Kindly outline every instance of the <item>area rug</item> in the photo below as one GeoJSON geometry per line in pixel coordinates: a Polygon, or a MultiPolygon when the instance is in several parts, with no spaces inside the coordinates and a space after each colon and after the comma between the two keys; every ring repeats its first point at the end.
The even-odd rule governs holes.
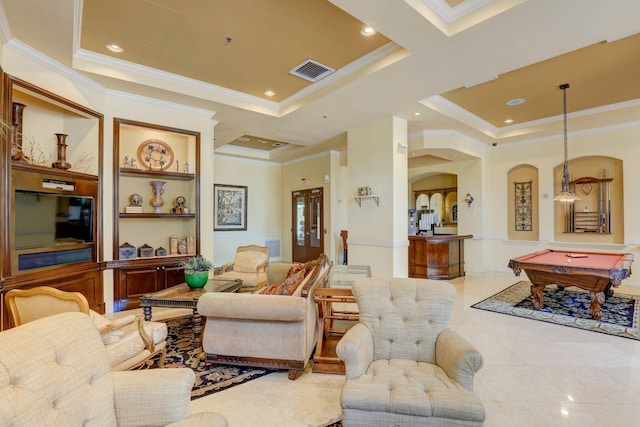
{"type": "MultiPolygon", "coordinates": [[[[167,320],[168,331],[167,348],[164,367],[187,367],[192,369],[196,375],[195,383],[191,396],[192,400],[202,397],[263,376],[274,371],[267,369],[214,364],[207,367],[205,363],[205,356],[201,344],[199,332],[193,329],[192,316],[187,316],[167,320]]],[[[157,357],[143,364],[139,369],[157,368],[157,357]]]]}
{"type": "Polygon", "coordinates": [[[612,297],[608,297],[601,308],[604,317],[599,321],[594,320],[589,313],[590,296],[588,292],[574,287],[559,289],[554,286],[547,286],[544,290],[544,306],[538,311],[532,309],[531,283],[527,281],[521,281],[490,297],[471,306],[478,309],[557,324],[631,339],[640,340],[640,296],[623,294],[616,292],[612,297]]]}

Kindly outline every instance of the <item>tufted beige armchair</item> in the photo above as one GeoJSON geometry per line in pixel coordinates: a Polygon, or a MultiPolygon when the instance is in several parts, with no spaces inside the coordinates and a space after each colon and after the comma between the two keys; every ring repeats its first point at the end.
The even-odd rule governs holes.
{"type": "Polygon", "coordinates": [[[268,247],[252,245],[238,247],[234,261],[224,265],[215,272],[217,278],[230,280],[241,279],[243,282],[240,292],[254,292],[267,285],[268,281],[267,274],[268,270],[270,253],[268,247]]]}
{"type": "Polygon", "coordinates": [[[5,297],[7,307],[14,326],[19,326],[37,319],[65,312],[80,312],[89,315],[100,333],[108,355],[113,370],[127,370],[135,367],[159,354],[158,366],[163,367],[166,346],[167,330],[166,324],[162,322],[144,322],[140,316],[129,315],[118,319],[110,320],[90,309],[86,297],[79,292],[67,292],[51,287],[42,286],[29,289],[15,289],[8,291],[5,297]]]}
{"type": "Polygon", "coordinates": [[[153,369],[121,372],[112,370],[99,334],[89,316],[76,312],[67,312],[32,321],[0,333],[0,426],[44,426],[59,427],[74,426],[97,427],[107,426],[136,427],[153,427],[160,426],[183,427],[189,426],[226,427],[228,423],[223,416],[208,412],[191,414],[190,398],[195,376],[190,368],[153,369]]]}
{"type": "Polygon", "coordinates": [[[486,418],[483,404],[473,391],[474,374],[483,366],[482,357],[467,341],[448,328],[456,288],[444,282],[424,279],[390,278],[367,278],[355,282],[352,289],[359,309],[359,322],[344,335],[337,347],[337,354],[345,362],[346,380],[341,396],[344,427],[402,426],[481,426],[486,418]]]}

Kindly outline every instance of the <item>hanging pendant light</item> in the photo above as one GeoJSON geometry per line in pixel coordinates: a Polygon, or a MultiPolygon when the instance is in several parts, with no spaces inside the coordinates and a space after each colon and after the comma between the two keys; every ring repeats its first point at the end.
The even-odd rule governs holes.
{"type": "Polygon", "coordinates": [[[564,129],[564,153],[563,176],[561,187],[561,192],[555,196],[554,201],[569,202],[573,202],[580,199],[577,195],[570,190],[570,182],[568,168],[568,143],[567,120],[567,109],[566,90],[571,86],[567,83],[558,86],[563,92],[563,107],[564,129]]]}

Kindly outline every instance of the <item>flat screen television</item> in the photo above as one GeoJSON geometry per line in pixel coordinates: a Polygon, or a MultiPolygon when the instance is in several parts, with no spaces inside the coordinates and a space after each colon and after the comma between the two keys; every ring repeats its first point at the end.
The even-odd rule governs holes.
{"type": "Polygon", "coordinates": [[[94,240],[94,226],[93,222],[95,201],[93,197],[17,190],[15,191],[14,246],[18,256],[18,271],[26,270],[60,264],[92,260],[93,252],[91,245],[94,240]]]}

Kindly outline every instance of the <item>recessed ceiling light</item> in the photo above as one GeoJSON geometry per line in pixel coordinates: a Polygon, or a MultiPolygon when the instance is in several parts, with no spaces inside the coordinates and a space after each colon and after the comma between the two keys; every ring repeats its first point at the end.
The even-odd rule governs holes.
{"type": "Polygon", "coordinates": [[[275,95],[275,92],[271,91],[272,90],[268,90],[264,92],[265,95],[270,97],[275,95]]]}
{"type": "Polygon", "coordinates": [[[264,144],[268,143],[268,141],[264,140],[260,140],[262,139],[258,140],[258,142],[264,144]]]}
{"type": "Polygon", "coordinates": [[[415,112],[414,114],[415,116],[419,116],[422,114],[419,112],[415,112]]]}
{"type": "Polygon", "coordinates": [[[516,106],[524,103],[526,99],[522,98],[513,98],[515,99],[508,100],[506,103],[506,105],[512,106],[516,106]]]}
{"type": "Polygon", "coordinates": [[[245,142],[251,141],[250,140],[250,138],[246,137],[242,137],[238,138],[238,141],[245,142]]]}
{"type": "Polygon", "coordinates": [[[512,119],[507,119],[503,121],[505,122],[503,123],[509,124],[513,123],[514,120],[512,119]]]}
{"type": "Polygon", "coordinates": [[[278,147],[282,146],[285,144],[280,142],[276,142],[272,144],[273,146],[278,147]]]}
{"type": "Polygon", "coordinates": [[[124,50],[120,45],[111,43],[113,44],[108,44],[107,43],[106,48],[112,52],[117,53],[123,53],[124,51],[124,50]]]}
{"type": "Polygon", "coordinates": [[[367,26],[368,27],[364,27],[361,31],[361,34],[364,36],[370,36],[375,34],[376,32],[374,28],[367,26]]]}

